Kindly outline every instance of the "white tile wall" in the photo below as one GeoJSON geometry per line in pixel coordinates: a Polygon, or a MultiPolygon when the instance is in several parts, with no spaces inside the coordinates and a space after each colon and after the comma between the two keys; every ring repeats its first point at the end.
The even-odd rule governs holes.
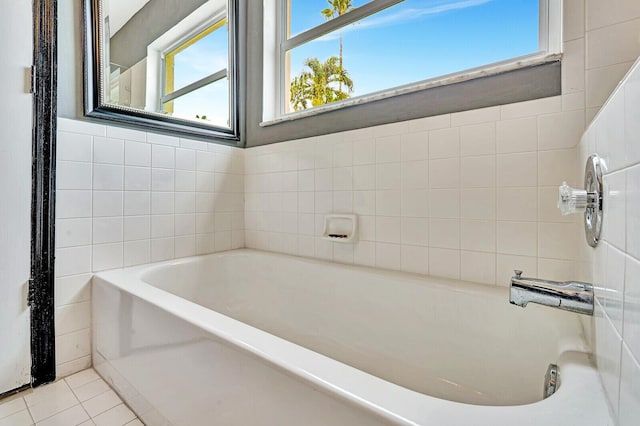
{"type": "Polygon", "coordinates": [[[599,247],[587,256],[587,279],[591,279],[597,287],[596,295],[595,336],[597,361],[611,410],[621,426],[636,425],[640,414],[640,332],[640,254],[637,249],[639,240],[640,206],[638,194],[640,190],[640,157],[636,148],[640,142],[640,130],[636,125],[640,112],[640,59],[600,111],[583,137],[578,150],[578,157],[581,161],[592,152],[598,152],[606,162],[603,235],[599,247]]]}
{"type": "Polygon", "coordinates": [[[358,264],[506,285],[512,269],[522,267],[532,276],[543,271],[547,278],[555,278],[574,265],[552,262],[575,260],[576,222],[560,216],[555,207],[557,186],[564,180],[574,183],[576,174],[575,147],[584,128],[584,110],[563,111],[561,97],[557,97],[381,126],[248,149],[246,153],[246,212],[245,217],[247,246],[358,264]],[[357,213],[360,223],[359,242],[353,246],[328,242],[320,238],[324,213],[333,212],[357,213]],[[564,237],[557,243],[556,235],[564,237]]]}
{"type": "Polygon", "coordinates": [[[90,366],[90,284],[91,272],[237,248],[244,246],[244,153],[241,149],[60,118],[58,122],[56,249],[56,314],[57,376],[65,376],[90,366]]]}

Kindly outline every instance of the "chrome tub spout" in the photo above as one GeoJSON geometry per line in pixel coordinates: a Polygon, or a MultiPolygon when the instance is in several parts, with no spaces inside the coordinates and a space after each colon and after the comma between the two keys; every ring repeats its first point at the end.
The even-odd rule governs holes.
{"type": "Polygon", "coordinates": [[[562,282],[558,282],[534,278],[530,278],[522,277],[522,271],[516,270],[515,275],[511,278],[510,289],[510,303],[518,306],[525,307],[530,302],[587,315],[593,315],[594,303],[593,286],[588,283],[572,281],[562,282]]]}

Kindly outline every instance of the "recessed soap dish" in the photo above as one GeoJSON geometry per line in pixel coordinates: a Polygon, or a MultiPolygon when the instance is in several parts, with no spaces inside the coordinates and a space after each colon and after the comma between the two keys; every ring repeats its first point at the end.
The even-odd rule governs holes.
{"type": "Polygon", "coordinates": [[[355,241],[357,233],[357,219],[356,215],[344,214],[330,214],[325,216],[323,235],[324,239],[336,242],[351,243],[355,241]]]}

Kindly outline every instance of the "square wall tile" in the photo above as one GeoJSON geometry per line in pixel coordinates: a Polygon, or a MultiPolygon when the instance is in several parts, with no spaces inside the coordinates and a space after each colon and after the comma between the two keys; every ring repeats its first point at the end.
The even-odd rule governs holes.
{"type": "Polygon", "coordinates": [[[401,163],[402,181],[402,188],[413,189],[423,189],[428,188],[428,160],[422,160],[420,161],[406,161],[401,163]]]}
{"type": "Polygon", "coordinates": [[[460,154],[463,156],[477,156],[482,155],[495,154],[496,150],[496,122],[489,122],[476,125],[464,126],[460,128],[460,154]]]}
{"type": "Polygon", "coordinates": [[[563,150],[542,151],[538,153],[538,185],[560,186],[563,181],[567,182],[571,185],[577,186],[575,169],[577,171],[577,158],[575,149],[563,150]]]}
{"type": "Polygon", "coordinates": [[[583,110],[570,111],[553,114],[543,115],[538,117],[538,149],[544,150],[572,148],[578,144],[581,136],[585,128],[585,120],[583,110]]]}
{"type": "Polygon", "coordinates": [[[151,167],[151,145],[146,143],[127,140],[124,146],[125,153],[124,160],[126,165],[136,166],[151,167]]]}
{"type": "Polygon", "coordinates": [[[429,134],[429,158],[432,159],[459,157],[460,153],[460,129],[456,127],[454,128],[448,128],[430,131],[429,134]]]}
{"type": "Polygon", "coordinates": [[[158,168],[175,169],[175,154],[176,150],[174,147],[154,144],[152,146],[152,150],[151,167],[158,168]]]}
{"type": "Polygon", "coordinates": [[[496,280],[496,254],[494,253],[467,251],[463,250],[460,254],[460,280],[489,284],[495,284],[496,280]]]}
{"type": "Polygon", "coordinates": [[[378,216],[376,219],[376,241],[388,243],[401,243],[401,219],[398,217],[390,217],[378,216]]]}
{"type": "Polygon", "coordinates": [[[123,214],[123,191],[93,191],[93,217],[119,216],[123,214]]]}
{"type": "Polygon", "coordinates": [[[401,161],[411,161],[424,160],[428,159],[428,149],[429,147],[428,132],[422,131],[423,132],[418,132],[402,135],[401,140],[401,161]]]}
{"type": "Polygon", "coordinates": [[[496,188],[475,188],[473,189],[462,189],[460,196],[460,217],[464,219],[493,220],[496,218],[496,188]]]}
{"type": "Polygon", "coordinates": [[[457,250],[429,247],[429,275],[455,279],[460,279],[460,251],[457,250]]]}
{"type": "Polygon", "coordinates": [[[461,159],[462,187],[467,188],[482,187],[487,188],[491,188],[495,187],[496,181],[496,158],[492,155],[482,156],[465,157],[461,159]]]}
{"type": "Polygon", "coordinates": [[[401,271],[422,274],[428,274],[428,248],[424,247],[409,245],[402,245],[401,250],[401,271]]]}
{"type": "Polygon", "coordinates": [[[616,332],[614,327],[604,313],[600,305],[597,301],[594,313],[596,329],[596,346],[595,350],[597,367],[600,374],[607,399],[611,405],[611,409],[616,418],[618,414],[619,389],[620,377],[620,366],[622,342],[620,337],[616,332]]]}
{"type": "Polygon", "coordinates": [[[174,237],[168,238],[159,238],[151,240],[151,262],[157,262],[174,258],[174,237]]]}
{"type": "MultiPolygon", "coordinates": [[[[393,162],[399,162],[401,159],[401,138],[399,134],[395,135],[377,138],[375,140],[375,159],[376,163],[393,162]]],[[[354,165],[355,161],[355,155],[354,158],[354,165]]]]}
{"type": "Polygon", "coordinates": [[[58,131],[57,136],[57,145],[56,156],[57,160],[88,162],[92,162],[92,139],[91,135],[85,134],[71,133],[62,131],[58,131]]]}
{"type": "Polygon", "coordinates": [[[496,151],[502,154],[506,153],[529,152],[537,151],[537,121],[536,117],[527,117],[518,119],[499,121],[496,124],[496,151]]]}
{"type": "Polygon", "coordinates": [[[421,218],[403,217],[401,224],[401,240],[403,245],[411,245],[428,246],[428,218],[421,218]]]}
{"type": "MultiPolygon", "coordinates": [[[[536,221],[538,217],[537,211],[538,203],[537,188],[533,187],[524,187],[520,188],[512,187],[510,188],[499,188],[497,192],[497,219],[507,221],[536,221]]],[[[557,199],[557,188],[555,189],[557,199]]]]}
{"type": "Polygon", "coordinates": [[[429,184],[430,188],[435,189],[458,188],[460,187],[460,160],[457,156],[456,158],[438,159],[429,161],[429,184]]]}
{"type": "Polygon", "coordinates": [[[87,245],[91,244],[91,219],[87,218],[79,218],[75,219],[56,219],[56,248],[87,245]]]}
{"type": "MultiPolygon", "coordinates": [[[[621,250],[625,250],[626,246],[626,200],[627,196],[626,175],[625,171],[604,176],[603,213],[602,239],[604,239],[621,250]]],[[[631,216],[637,216],[639,212],[633,212],[631,216]]]]}
{"type": "Polygon", "coordinates": [[[401,247],[399,244],[379,243],[375,243],[375,266],[384,269],[401,270],[401,247]]]}
{"type": "Polygon", "coordinates": [[[93,218],[93,244],[102,244],[123,241],[123,217],[107,217],[103,218],[93,218]]]}
{"type": "Polygon", "coordinates": [[[620,393],[618,420],[620,426],[634,426],[640,418],[640,366],[637,360],[629,351],[625,344],[622,346],[621,370],[620,393]]]}
{"type": "Polygon", "coordinates": [[[120,139],[114,139],[98,137],[94,137],[93,148],[93,159],[94,163],[113,164],[119,165],[124,164],[124,141],[120,139]]]}
{"type": "Polygon", "coordinates": [[[537,154],[534,152],[525,152],[527,153],[497,154],[497,183],[498,187],[516,187],[537,186],[537,154]]]}
{"type": "Polygon", "coordinates": [[[95,164],[93,166],[93,190],[123,190],[123,185],[124,173],[123,166],[119,165],[95,164]]]}
{"type": "Polygon", "coordinates": [[[474,251],[495,253],[496,249],[496,221],[466,220],[462,220],[460,226],[460,245],[463,250],[470,250],[474,251]]]}
{"type": "Polygon", "coordinates": [[[149,263],[151,261],[150,250],[150,240],[146,239],[145,240],[131,241],[126,241],[124,244],[124,265],[125,267],[149,263]]]}
{"type": "Polygon", "coordinates": [[[78,247],[61,248],[56,249],[55,268],[55,273],[56,277],[60,277],[72,275],[76,275],[91,272],[91,246],[80,246],[78,247]]]}
{"type": "Polygon", "coordinates": [[[89,218],[92,213],[92,195],[91,191],[61,190],[56,190],[56,219],[75,218],[89,218]]]}
{"type": "Polygon", "coordinates": [[[93,272],[111,269],[120,268],[123,266],[123,246],[122,241],[118,243],[102,244],[92,246],[92,270],[93,272]]]}
{"type": "Polygon", "coordinates": [[[498,253],[524,256],[537,256],[537,224],[534,222],[515,222],[497,221],[497,249],[498,253]]]}
{"type": "Polygon", "coordinates": [[[90,190],[92,187],[92,164],[88,163],[64,161],[59,160],[56,164],[56,188],[59,190],[63,190],[67,189],[72,190],[90,190]]]}
{"type": "MultiPolygon", "coordinates": [[[[640,261],[627,255],[625,259],[626,264],[624,278],[624,314],[623,337],[631,352],[636,359],[640,359],[640,261]]],[[[621,274],[617,273],[618,278],[621,274]]]]}

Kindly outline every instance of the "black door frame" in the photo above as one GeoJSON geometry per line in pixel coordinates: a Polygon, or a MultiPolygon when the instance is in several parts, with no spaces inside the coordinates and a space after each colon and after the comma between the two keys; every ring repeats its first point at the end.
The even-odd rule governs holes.
{"type": "Polygon", "coordinates": [[[34,34],[32,86],[33,94],[33,112],[32,195],[31,268],[31,278],[29,284],[29,303],[31,310],[31,386],[35,387],[54,381],[56,377],[55,348],[55,304],[54,300],[55,232],[55,167],[56,145],[57,89],[57,0],[33,0],[33,30],[34,34]]]}
{"type": "Polygon", "coordinates": [[[56,377],[55,354],[55,304],[54,300],[55,232],[55,168],[57,100],[57,0],[34,0],[32,4],[33,10],[33,61],[31,76],[31,91],[33,95],[32,120],[32,182],[31,205],[31,264],[28,295],[28,303],[30,307],[31,353],[31,383],[23,385],[15,389],[0,393],[0,399],[30,388],[39,386],[54,381],[56,377]]]}

